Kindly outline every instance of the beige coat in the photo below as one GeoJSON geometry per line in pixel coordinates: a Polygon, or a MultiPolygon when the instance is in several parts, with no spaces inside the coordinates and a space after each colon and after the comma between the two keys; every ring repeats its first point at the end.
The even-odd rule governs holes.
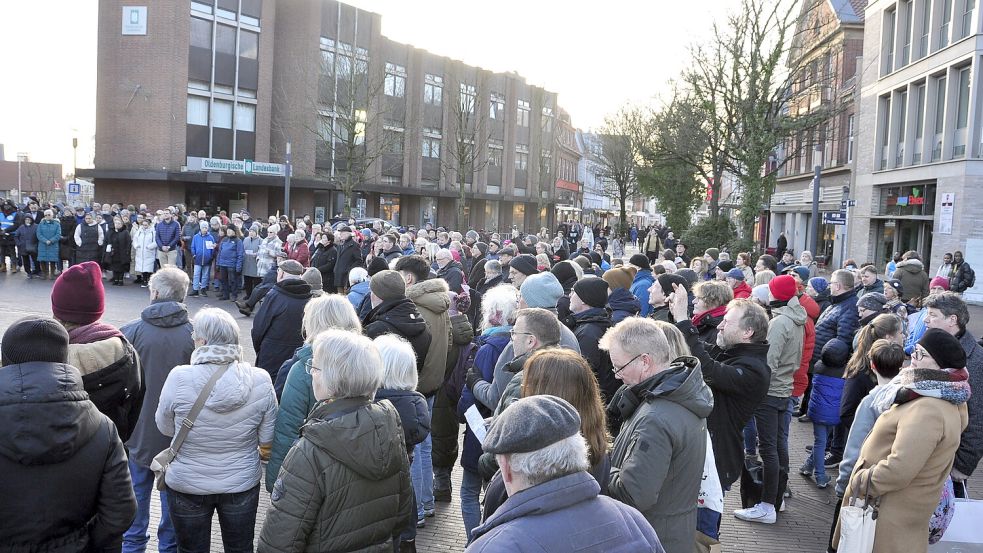
{"type": "MultiPolygon", "coordinates": [[[[847,505],[855,485],[872,477],[870,485],[871,495],[880,498],[873,553],[922,553],[927,551],[929,520],[939,501],[942,487],[951,470],[962,431],[968,425],[968,412],[965,404],[957,406],[940,399],[922,397],[901,405],[895,405],[879,417],[863,446],[845,492],[843,506],[847,505]]],[[[839,525],[832,540],[834,545],[839,544],[839,525]]]]}
{"type": "Polygon", "coordinates": [[[406,296],[416,305],[426,322],[431,335],[431,342],[419,376],[417,391],[426,396],[431,396],[442,385],[445,375],[448,352],[451,340],[450,318],[448,312],[450,305],[449,287],[442,278],[433,278],[415,284],[406,288],[406,296]]]}

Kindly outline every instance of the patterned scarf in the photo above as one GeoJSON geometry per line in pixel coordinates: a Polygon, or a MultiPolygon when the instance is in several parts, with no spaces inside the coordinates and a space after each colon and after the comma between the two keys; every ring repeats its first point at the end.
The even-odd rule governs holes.
{"type": "Polygon", "coordinates": [[[70,344],[87,344],[101,341],[116,337],[123,337],[123,334],[114,326],[101,322],[96,322],[90,324],[77,327],[69,331],[70,344]]]}
{"type": "Polygon", "coordinates": [[[236,344],[227,344],[225,345],[204,345],[197,348],[192,352],[191,364],[196,365],[204,364],[225,365],[241,360],[242,356],[242,349],[240,345],[236,344]]]}
{"type": "Polygon", "coordinates": [[[968,380],[968,372],[966,368],[952,369],[919,369],[909,368],[901,371],[899,375],[901,386],[895,398],[895,403],[900,404],[906,403],[920,397],[932,397],[944,400],[956,405],[964,404],[970,398],[971,392],[968,380]]]}

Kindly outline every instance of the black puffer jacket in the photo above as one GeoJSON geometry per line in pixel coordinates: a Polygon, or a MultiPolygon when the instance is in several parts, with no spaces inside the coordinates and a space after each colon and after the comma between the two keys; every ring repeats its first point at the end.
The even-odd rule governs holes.
{"type": "Polygon", "coordinates": [[[599,348],[599,340],[612,325],[610,316],[605,308],[591,308],[584,312],[567,317],[564,321],[576,336],[583,356],[591,367],[597,379],[602,397],[605,404],[621,386],[621,382],[615,378],[609,354],[599,348]]]}
{"type": "Polygon", "coordinates": [[[296,349],[303,345],[302,322],[304,309],[311,296],[311,286],[305,281],[298,278],[289,278],[276,283],[264,299],[254,319],[251,334],[253,345],[256,352],[256,366],[267,370],[271,375],[272,380],[276,382],[276,376],[282,364],[292,357],[296,349]]]}
{"type": "Polygon", "coordinates": [[[336,287],[343,287],[340,282],[336,284],[334,272],[338,256],[337,248],[332,244],[325,246],[318,243],[310,260],[311,266],[317,268],[321,274],[322,280],[322,286],[325,291],[329,290],[333,291],[336,287]]]}
{"type": "Polygon", "coordinates": [[[415,445],[423,442],[430,433],[431,427],[431,419],[428,406],[423,395],[413,390],[395,390],[382,388],[376,391],[375,402],[387,400],[395,407],[399,415],[403,430],[408,453],[412,450],[415,445]]]}
{"type": "Polygon", "coordinates": [[[136,512],[136,504],[123,445],[111,420],[98,411],[84,390],[79,370],[64,364],[37,362],[5,366],[0,371],[0,489],[3,495],[0,506],[0,549],[6,553],[83,552],[120,549],[123,532],[128,529],[136,512]]]}
{"type": "Polygon", "coordinates": [[[975,273],[969,264],[964,261],[963,263],[959,264],[955,270],[955,274],[951,279],[950,290],[954,292],[961,293],[972,287],[971,284],[975,284],[975,273]]]}
{"type": "Polygon", "coordinates": [[[416,355],[418,372],[424,369],[424,362],[431,344],[432,338],[425,320],[417,307],[411,300],[404,297],[399,299],[386,301],[369,311],[362,321],[365,336],[373,339],[382,335],[391,333],[399,335],[409,341],[416,355]]]}
{"type": "Polygon", "coordinates": [[[82,381],[89,398],[101,412],[107,415],[114,423],[120,438],[124,442],[129,439],[135,427],[141,411],[145,390],[143,372],[137,352],[125,337],[120,336],[88,344],[70,344],[70,359],[94,359],[84,368],[85,363],[76,364],[83,374],[82,381]],[[104,365],[100,363],[103,359],[91,352],[95,350],[110,352],[114,360],[104,365]]]}

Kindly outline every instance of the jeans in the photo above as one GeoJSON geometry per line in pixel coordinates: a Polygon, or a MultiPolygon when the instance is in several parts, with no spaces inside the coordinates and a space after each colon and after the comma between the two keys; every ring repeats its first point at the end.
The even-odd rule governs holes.
{"type": "Polygon", "coordinates": [[[790,403],[788,398],[783,398],[767,396],[755,411],[754,418],[758,431],[759,449],[763,464],[762,483],[762,501],[770,503],[774,502],[777,495],[781,472],[788,470],[788,437],[787,414],[790,403]]]}
{"type": "Polygon", "coordinates": [[[758,438],[757,428],[755,423],[755,419],[752,417],[745,426],[743,430],[744,447],[746,455],[757,455],[758,446],[757,442],[758,438]]]}
{"type": "Polygon", "coordinates": [[[207,290],[209,282],[210,272],[210,266],[195,265],[192,282],[192,288],[194,291],[207,290]]]}
{"type": "Polygon", "coordinates": [[[813,420],[813,429],[814,439],[813,450],[811,456],[803,468],[807,470],[811,464],[817,483],[821,483],[828,482],[830,478],[826,472],[825,465],[825,455],[827,443],[834,431],[835,425],[818,423],[813,420]]]}
{"type": "Polygon", "coordinates": [[[170,516],[176,532],[179,550],[183,553],[208,553],[210,549],[211,535],[211,523],[213,514],[217,509],[225,553],[252,553],[254,534],[259,495],[259,484],[253,488],[244,492],[221,494],[199,495],[181,493],[168,488],[170,516]]]}
{"type": "Polygon", "coordinates": [[[221,299],[237,298],[239,293],[240,273],[236,271],[234,267],[218,267],[222,286],[221,299]]]}
{"type": "MultiPolygon", "coordinates": [[[[129,529],[123,534],[122,553],[145,553],[150,536],[148,531],[150,520],[150,505],[153,498],[154,474],[150,469],[137,464],[131,459],[128,464],[137,504],[137,510],[136,515],[129,529]]],[[[158,545],[157,549],[162,553],[175,553],[177,549],[175,531],[170,518],[167,491],[160,491],[161,519],[157,529],[158,545]]]]}
{"type": "Polygon", "coordinates": [[[477,472],[473,472],[467,469],[463,469],[460,493],[460,499],[462,516],[469,543],[471,542],[471,536],[473,529],[477,527],[481,522],[481,514],[479,498],[481,492],[482,482],[481,476],[477,472]]]}
{"type": "MultiPolygon", "coordinates": [[[[434,509],[433,480],[432,453],[432,437],[428,434],[424,441],[415,446],[414,457],[411,466],[411,477],[417,504],[417,518],[423,518],[425,509],[434,509]]],[[[434,395],[426,399],[431,416],[433,411],[434,395]]]]}

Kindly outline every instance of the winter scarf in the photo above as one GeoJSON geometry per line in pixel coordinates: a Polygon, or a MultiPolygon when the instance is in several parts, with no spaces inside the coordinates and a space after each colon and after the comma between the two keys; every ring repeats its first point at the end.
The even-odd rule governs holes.
{"type": "Polygon", "coordinates": [[[207,364],[222,365],[231,364],[232,362],[241,360],[242,356],[242,349],[240,345],[236,344],[225,344],[221,345],[206,345],[198,347],[193,351],[191,358],[191,365],[198,365],[207,364]]]}
{"type": "Polygon", "coordinates": [[[901,387],[898,391],[894,403],[902,404],[921,397],[932,397],[945,400],[955,405],[963,404],[969,399],[971,392],[968,380],[969,375],[966,368],[952,369],[910,369],[903,369],[899,375],[901,387]]]}
{"type": "Polygon", "coordinates": [[[698,327],[705,318],[723,316],[726,312],[726,305],[723,305],[702,313],[698,315],[694,315],[691,320],[692,326],[698,327]]]}
{"type": "Polygon", "coordinates": [[[115,337],[123,337],[123,334],[114,326],[101,322],[97,322],[75,328],[69,331],[70,344],[89,344],[109,339],[115,337]]]}

